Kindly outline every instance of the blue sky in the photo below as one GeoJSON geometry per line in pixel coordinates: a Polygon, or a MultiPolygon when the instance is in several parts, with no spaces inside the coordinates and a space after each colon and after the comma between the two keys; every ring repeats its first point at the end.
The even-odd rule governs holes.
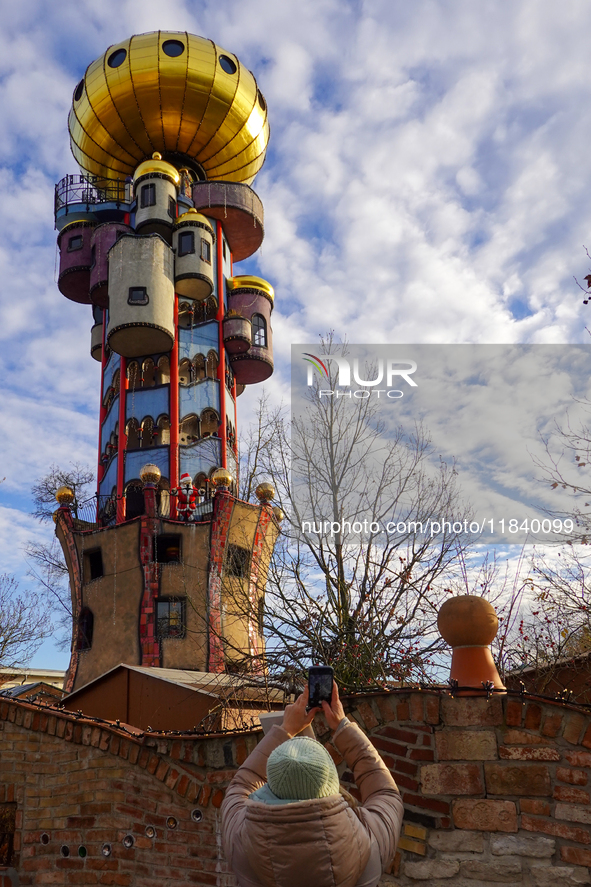
{"type": "MultiPolygon", "coordinates": [[[[119,1],[0,2],[0,347],[3,430],[0,509],[1,569],[22,577],[26,571],[21,548],[28,538],[47,538],[50,531],[30,519],[29,486],[54,462],[96,462],[98,366],[89,356],[90,310],[62,298],[55,284],[56,247],[53,226],[53,185],[76,167],[68,147],[67,118],[72,92],[88,64],[110,45],[134,33],[158,29],[187,30],[213,39],[253,70],[270,108],[271,138],[268,160],[254,184],[266,207],[266,238],[256,262],[248,265],[275,285],[277,298],[273,319],[276,371],[268,387],[273,400],[288,399],[290,343],[313,342],[329,328],[352,341],[371,343],[587,343],[587,310],[573,279],[591,271],[583,246],[591,244],[591,128],[588,35],[591,31],[591,6],[583,0],[515,0],[511,3],[464,0],[375,0],[363,3],[328,0],[119,1]]],[[[66,665],[67,657],[46,644],[35,660],[52,668],[66,665]]],[[[239,423],[246,424],[260,389],[256,388],[239,399],[239,423]]]]}

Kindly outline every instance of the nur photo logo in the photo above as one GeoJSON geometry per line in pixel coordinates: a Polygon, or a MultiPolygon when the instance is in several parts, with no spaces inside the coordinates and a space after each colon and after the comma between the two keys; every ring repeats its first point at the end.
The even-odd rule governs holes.
{"type": "Polygon", "coordinates": [[[395,383],[405,383],[411,387],[419,387],[411,376],[418,370],[416,361],[391,358],[380,358],[371,365],[371,370],[375,377],[371,379],[361,377],[369,372],[367,365],[364,370],[360,369],[360,362],[357,357],[351,361],[341,356],[325,355],[321,358],[311,353],[304,352],[301,358],[308,363],[307,372],[307,387],[314,387],[317,382],[318,397],[355,397],[359,399],[367,399],[373,394],[379,398],[382,394],[391,399],[401,399],[404,395],[404,391],[393,387],[395,383]],[[336,378],[329,372],[328,362],[333,362],[337,368],[336,378]],[[352,389],[351,376],[355,385],[364,386],[357,389],[352,389]],[[330,388],[321,388],[320,383],[329,383],[330,388]],[[315,380],[315,371],[321,381],[315,380]],[[387,387],[378,388],[381,384],[387,387]],[[333,383],[338,387],[332,388],[333,383]]]}

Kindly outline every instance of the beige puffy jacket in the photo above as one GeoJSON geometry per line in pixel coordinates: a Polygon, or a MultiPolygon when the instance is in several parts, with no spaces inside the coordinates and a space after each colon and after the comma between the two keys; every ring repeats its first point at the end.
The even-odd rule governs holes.
{"type": "Polygon", "coordinates": [[[359,728],[345,720],[336,731],[333,742],[351,770],[361,794],[361,805],[354,810],[342,796],[271,805],[248,798],[250,794],[265,784],[267,760],[272,750],[290,738],[281,726],[273,726],[238,771],[227,789],[222,808],[222,837],[225,854],[241,887],[354,887],[359,883],[375,883],[375,869],[380,873],[393,859],[402,822],[403,806],[396,784],[377,752],[359,728]],[[374,868],[374,876],[366,879],[370,868],[374,868]]]}

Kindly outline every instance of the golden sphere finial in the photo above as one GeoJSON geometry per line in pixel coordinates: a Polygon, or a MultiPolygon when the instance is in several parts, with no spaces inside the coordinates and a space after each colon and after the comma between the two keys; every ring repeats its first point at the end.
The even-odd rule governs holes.
{"type": "Polygon", "coordinates": [[[256,486],[255,493],[261,504],[268,504],[275,496],[275,489],[272,483],[265,481],[256,486]]]}
{"type": "Polygon", "coordinates": [[[284,512],[283,511],[279,506],[274,506],[273,509],[273,513],[275,517],[278,522],[282,522],[284,520],[285,516],[284,512]]]}
{"type": "Polygon", "coordinates": [[[157,485],[161,478],[161,472],[157,465],[151,463],[147,463],[142,468],[139,473],[140,478],[143,484],[150,484],[157,485]]]}
{"type": "Polygon", "coordinates": [[[75,499],[75,493],[68,485],[63,485],[58,488],[56,492],[55,497],[60,506],[68,506],[74,503],[75,499]]]}
{"type": "Polygon", "coordinates": [[[220,489],[229,488],[232,484],[234,479],[230,471],[225,468],[218,468],[211,474],[211,481],[216,489],[220,489]]]}
{"type": "Polygon", "coordinates": [[[152,157],[152,159],[157,160],[162,160],[162,154],[159,152],[153,152],[152,157]]]}

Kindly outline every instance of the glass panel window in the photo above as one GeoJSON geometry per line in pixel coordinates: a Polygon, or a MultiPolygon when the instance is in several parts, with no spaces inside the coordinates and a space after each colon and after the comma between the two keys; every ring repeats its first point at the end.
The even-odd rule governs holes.
{"type": "Polygon", "coordinates": [[[178,243],[178,255],[182,257],[188,254],[194,253],[195,249],[194,240],[194,233],[191,231],[186,231],[179,234],[178,243]]]}
{"type": "Polygon", "coordinates": [[[68,252],[77,250],[82,249],[83,245],[83,239],[82,235],[77,235],[69,238],[68,245],[68,252]]]}
{"type": "Polygon", "coordinates": [[[206,240],[202,238],[201,241],[201,259],[206,262],[211,264],[211,247],[210,243],[206,240]]]}
{"type": "Polygon", "coordinates": [[[254,314],[251,321],[252,325],[253,345],[260,347],[267,347],[267,338],[266,321],[260,314],[254,314]]]}
{"type": "Polygon", "coordinates": [[[228,544],[226,552],[225,563],[225,571],[226,575],[244,578],[248,576],[250,565],[250,551],[240,546],[233,544],[228,544]]]}
{"type": "Polygon", "coordinates": [[[149,300],[146,287],[129,287],[128,304],[137,305],[144,305],[148,304],[149,300]]]}
{"type": "Polygon", "coordinates": [[[169,204],[168,213],[171,219],[175,219],[176,217],[176,203],[175,199],[171,196],[169,198],[169,204]]]}
{"type": "Polygon", "coordinates": [[[140,198],[140,207],[143,208],[156,205],[155,183],[149,183],[141,187],[140,198]]]}
{"type": "Polygon", "coordinates": [[[161,599],[157,601],[157,636],[160,638],[181,638],[185,636],[185,601],[182,599],[161,599]]]}
{"type": "Polygon", "coordinates": [[[94,244],[91,248],[91,268],[94,268],[96,263],[96,247],[94,244]]]}

